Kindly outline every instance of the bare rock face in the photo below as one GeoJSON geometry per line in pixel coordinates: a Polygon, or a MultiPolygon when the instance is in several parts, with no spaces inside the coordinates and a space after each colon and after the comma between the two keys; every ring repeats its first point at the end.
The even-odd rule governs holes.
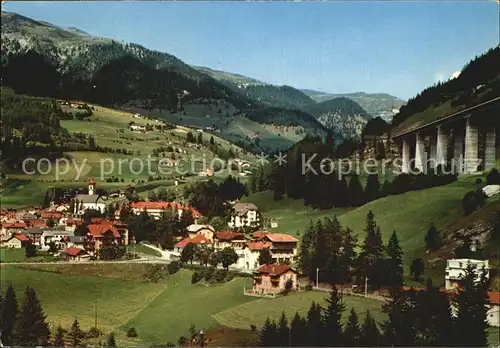
{"type": "Polygon", "coordinates": [[[462,240],[466,237],[469,237],[473,246],[477,245],[480,247],[484,246],[490,235],[493,228],[492,222],[488,221],[476,221],[471,225],[465,228],[460,229],[455,231],[450,234],[448,238],[451,244],[456,245],[458,241],[462,240]]]}

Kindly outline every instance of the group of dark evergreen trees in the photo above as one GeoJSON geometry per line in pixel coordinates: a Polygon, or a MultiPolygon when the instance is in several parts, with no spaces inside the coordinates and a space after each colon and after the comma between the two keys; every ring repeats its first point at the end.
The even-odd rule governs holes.
{"type": "Polygon", "coordinates": [[[470,264],[461,281],[461,289],[451,295],[441,291],[428,280],[426,289],[418,291],[413,289],[394,292],[393,298],[381,306],[384,320],[378,324],[367,310],[362,324],[355,310],[351,309],[347,321],[342,320],[346,307],[341,293],[334,287],[324,307],[313,302],[305,318],[296,313],[289,324],[284,312],[278,322],[268,318],[264,324],[260,333],[260,346],[265,347],[302,347],[306,346],[317,347],[347,346],[354,347],[376,347],[381,346],[404,347],[430,346],[444,347],[448,346],[463,347],[487,347],[487,307],[489,303],[487,293],[487,281],[484,275],[477,281],[474,267],[470,264]]]}
{"type": "MultiPolygon", "coordinates": [[[[59,325],[56,329],[51,340],[51,331],[41,304],[34,289],[28,286],[25,290],[25,296],[23,301],[19,307],[15,291],[11,284],[6,289],[4,297],[0,291],[0,342],[5,346],[24,346],[28,347],[41,346],[46,346],[63,347],[67,344],[72,347],[81,347],[86,338],[98,337],[102,333],[97,328],[93,328],[87,333],[81,330],[77,319],[76,318],[69,330],[64,329],[59,325]]],[[[116,347],[115,337],[112,332],[107,339],[106,347],[116,347]]]]}
{"type": "Polygon", "coordinates": [[[323,222],[319,221],[311,224],[302,237],[299,255],[299,264],[302,272],[312,280],[316,280],[317,276],[322,283],[338,284],[356,283],[364,284],[366,277],[368,286],[373,289],[384,287],[391,289],[399,289],[403,283],[403,255],[396,232],[393,232],[387,244],[383,243],[380,229],[376,223],[374,215],[370,210],[366,218],[365,237],[362,243],[360,252],[356,253],[357,237],[350,229],[343,229],[336,217],[332,219],[325,218],[323,222]]]}

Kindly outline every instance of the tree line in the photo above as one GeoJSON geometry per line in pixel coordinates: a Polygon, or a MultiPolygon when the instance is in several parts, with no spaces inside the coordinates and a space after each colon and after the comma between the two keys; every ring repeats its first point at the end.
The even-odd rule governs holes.
{"type": "Polygon", "coordinates": [[[312,280],[317,280],[318,276],[323,283],[338,284],[357,283],[362,285],[367,277],[367,285],[372,289],[377,289],[384,287],[395,290],[401,287],[403,283],[403,253],[396,232],[393,232],[387,244],[383,242],[380,229],[376,223],[374,214],[370,211],[366,216],[365,235],[358,254],[356,250],[358,237],[348,228],[343,228],[336,217],[332,219],[326,218],[322,221],[311,222],[301,239],[299,254],[299,265],[302,272],[312,280]]]}
{"type": "Polygon", "coordinates": [[[475,268],[470,264],[462,277],[460,289],[452,294],[443,293],[428,280],[425,290],[418,291],[413,289],[396,292],[390,300],[381,307],[385,319],[379,324],[368,310],[366,312],[362,323],[355,309],[351,308],[347,320],[343,320],[347,307],[341,292],[335,286],[326,300],[325,307],[313,302],[305,317],[296,312],[290,323],[283,312],[278,321],[267,318],[260,332],[259,340],[262,347],[302,347],[306,346],[317,347],[347,346],[352,347],[377,347],[381,346],[404,347],[432,347],[485,347],[488,343],[487,307],[489,304],[485,272],[477,282],[475,268]]]}

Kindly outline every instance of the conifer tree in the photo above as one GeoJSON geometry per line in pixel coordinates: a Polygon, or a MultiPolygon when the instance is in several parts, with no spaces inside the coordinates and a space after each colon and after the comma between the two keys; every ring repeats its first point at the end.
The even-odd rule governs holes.
{"type": "Polygon", "coordinates": [[[68,334],[68,338],[72,341],[71,342],[72,347],[77,347],[81,346],[82,342],[85,337],[85,336],[84,332],[80,329],[79,323],[77,319],[75,319],[68,334]]]}
{"type": "Polygon", "coordinates": [[[14,340],[16,344],[26,346],[31,346],[48,345],[49,343],[50,331],[46,321],[45,323],[46,317],[43,311],[39,300],[34,289],[26,286],[25,297],[19,313],[18,319],[16,320],[14,332],[14,340]]]}
{"type": "Polygon", "coordinates": [[[0,326],[1,338],[4,345],[8,346],[13,344],[13,333],[16,320],[18,316],[18,305],[15,292],[13,287],[10,284],[7,289],[4,297],[2,303],[0,315],[0,326]]]}
{"type": "Polygon", "coordinates": [[[324,340],[322,345],[331,347],[334,346],[341,346],[344,344],[342,334],[343,334],[341,321],[342,315],[345,309],[345,304],[343,303],[342,294],[338,290],[335,285],[330,293],[330,297],[326,300],[327,306],[323,311],[323,324],[324,332],[322,336],[324,340]]]}
{"type": "Polygon", "coordinates": [[[282,347],[286,347],[291,345],[291,342],[289,342],[290,338],[290,330],[288,326],[288,322],[284,312],[283,310],[277,326],[277,332],[278,346],[282,347]]]}
{"type": "MultiPolygon", "coordinates": [[[[56,347],[64,347],[65,345],[64,336],[65,338],[66,331],[59,325],[56,330],[56,333],[54,337],[53,346],[56,347]]],[[[76,347],[74,344],[73,347],[76,347]]]]}
{"type": "Polygon", "coordinates": [[[317,347],[321,345],[322,341],[322,337],[323,329],[321,314],[321,308],[317,303],[313,302],[308,312],[307,318],[306,335],[306,342],[307,346],[317,347]]]}
{"type": "Polygon", "coordinates": [[[349,203],[352,206],[358,206],[363,204],[364,202],[364,195],[363,188],[359,180],[359,178],[357,174],[353,174],[350,179],[348,187],[348,191],[349,203]]]}
{"type": "Polygon", "coordinates": [[[391,194],[391,190],[392,186],[391,187],[391,182],[387,180],[385,180],[381,188],[380,192],[380,196],[383,197],[389,196],[391,194]]]}
{"type": "Polygon", "coordinates": [[[440,234],[433,223],[432,222],[427,233],[425,237],[425,241],[426,247],[428,250],[435,251],[439,249],[442,245],[442,242],[440,234]]]}
{"type": "Polygon", "coordinates": [[[356,258],[356,253],[355,249],[356,247],[357,237],[351,229],[347,228],[342,231],[342,250],[340,255],[339,268],[339,278],[340,282],[344,284],[352,282],[353,271],[355,266],[356,258]]]}
{"type": "Polygon", "coordinates": [[[277,337],[277,327],[275,322],[274,321],[270,322],[269,316],[266,320],[262,329],[259,336],[260,345],[263,347],[273,347],[278,346],[277,337]]]}
{"type": "Polygon", "coordinates": [[[313,273],[314,273],[312,263],[312,249],[314,241],[314,225],[311,219],[309,226],[302,237],[301,242],[299,248],[299,266],[304,274],[308,275],[310,279],[314,276],[313,273]]]}
{"type": "Polygon", "coordinates": [[[380,230],[377,226],[373,212],[369,211],[366,218],[365,237],[359,257],[358,267],[359,265],[358,273],[360,277],[359,281],[364,281],[365,277],[369,279],[368,283],[373,288],[380,288],[383,272],[384,261],[383,254],[383,247],[380,230]]]}
{"type": "Polygon", "coordinates": [[[388,304],[383,305],[383,309],[389,318],[382,324],[384,331],[384,343],[387,345],[399,347],[406,346],[415,346],[417,333],[416,330],[417,313],[415,309],[416,307],[416,295],[414,290],[397,292],[388,304]]]}
{"type": "Polygon", "coordinates": [[[399,289],[403,284],[403,252],[400,246],[396,231],[393,231],[389,241],[386,249],[387,257],[387,274],[386,272],[387,280],[387,285],[393,289],[399,289]]]}
{"type": "Polygon", "coordinates": [[[453,345],[453,323],[450,305],[446,294],[439,291],[439,287],[434,287],[431,280],[427,279],[426,291],[420,291],[417,295],[417,340],[416,344],[419,346],[428,346],[447,347],[453,345]]]}
{"type": "Polygon", "coordinates": [[[358,346],[361,335],[361,330],[359,326],[359,320],[357,314],[352,307],[343,334],[345,346],[354,347],[358,346]]]}
{"type": "Polygon", "coordinates": [[[117,346],[114,333],[112,332],[111,332],[108,337],[106,346],[112,348],[117,347],[117,346]]]}
{"type": "Polygon", "coordinates": [[[480,277],[477,277],[475,266],[469,263],[463,276],[460,281],[461,288],[453,300],[453,305],[456,311],[455,326],[455,332],[457,341],[460,345],[468,347],[482,347],[487,346],[487,310],[486,306],[489,302],[487,291],[487,283],[486,272],[482,271],[480,277]]]}
{"type": "Polygon", "coordinates": [[[367,180],[366,188],[365,189],[365,201],[368,202],[375,200],[375,199],[379,198],[380,194],[380,183],[378,174],[374,173],[375,174],[369,174],[367,180]]]}
{"type": "Polygon", "coordinates": [[[290,328],[291,332],[290,334],[291,338],[291,345],[295,347],[302,347],[307,345],[307,342],[305,341],[306,335],[306,330],[307,324],[306,319],[302,317],[296,312],[291,322],[290,328]]]}
{"type": "Polygon", "coordinates": [[[361,334],[359,342],[359,347],[374,347],[379,346],[379,339],[380,333],[378,329],[377,325],[374,319],[371,315],[369,311],[367,311],[364,321],[361,327],[361,334]]]}

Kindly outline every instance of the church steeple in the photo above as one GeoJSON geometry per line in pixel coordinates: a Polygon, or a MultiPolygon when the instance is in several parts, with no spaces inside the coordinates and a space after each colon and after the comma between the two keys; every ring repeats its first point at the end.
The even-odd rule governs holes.
{"type": "Polygon", "coordinates": [[[93,177],[92,177],[89,182],[88,189],[88,195],[93,195],[95,193],[95,189],[96,183],[93,177]]]}

